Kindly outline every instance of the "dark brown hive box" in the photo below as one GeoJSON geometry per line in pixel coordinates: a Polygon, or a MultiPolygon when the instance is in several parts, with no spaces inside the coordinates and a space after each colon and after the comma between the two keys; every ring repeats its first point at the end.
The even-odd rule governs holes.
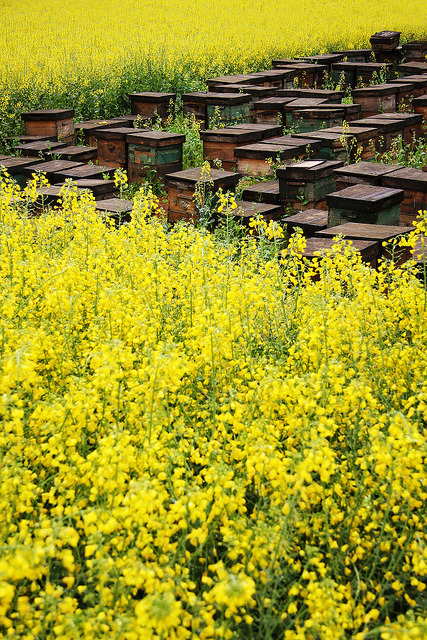
{"type": "Polygon", "coordinates": [[[285,69],[273,69],[269,70],[252,73],[252,77],[259,79],[264,87],[269,87],[277,89],[281,89],[288,81],[292,83],[293,76],[292,72],[285,69]]]}
{"type": "Polygon", "coordinates": [[[405,145],[414,144],[414,140],[418,139],[421,135],[423,118],[421,114],[415,113],[399,113],[386,113],[375,116],[378,120],[395,120],[402,122],[403,126],[403,141],[405,145]]]}
{"type": "Polygon", "coordinates": [[[212,118],[219,116],[222,122],[234,123],[235,122],[250,122],[250,114],[253,107],[253,100],[251,95],[242,93],[226,94],[209,92],[206,97],[206,115],[208,124],[212,118]]]}
{"type": "Polygon", "coordinates": [[[182,220],[193,223],[197,222],[198,214],[194,197],[195,190],[198,183],[202,183],[207,191],[214,195],[220,187],[225,191],[234,191],[241,176],[239,173],[222,171],[211,168],[209,172],[205,173],[202,167],[198,167],[170,174],[165,177],[165,183],[168,190],[168,222],[173,223],[182,220]]]}
{"type": "Polygon", "coordinates": [[[69,160],[83,162],[95,161],[97,157],[97,148],[92,146],[78,146],[75,145],[71,146],[67,146],[63,148],[56,150],[53,149],[45,155],[47,158],[51,158],[69,160]]]}
{"type": "Polygon", "coordinates": [[[361,105],[360,117],[368,117],[378,113],[381,111],[386,112],[391,112],[396,111],[397,105],[397,95],[398,89],[396,85],[390,84],[379,84],[373,86],[351,90],[354,102],[361,105]]]}
{"type": "Polygon", "coordinates": [[[401,214],[399,220],[399,224],[404,225],[411,225],[416,218],[419,211],[427,210],[427,172],[418,169],[410,168],[403,168],[383,176],[382,184],[385,186],[404,190],[404,199],[402,203],[401,214]]]}
{"type": "Polygon", "coordinates": [[[413,94],[415,86],[413,83],[409,82],[403,83],[390,80],[389,84],[397,87],[396,102],[396,110],[405,111],[406,109],[410,110],[413,98],[413,94]]]}
{"type": "Polygon", "coordinates": [[[69,144],[74,144],[74,124],[73,119],[74,113],[74,109],[52,109],[48,110],[38,110],[22,113],[21,116],[25,124],[26,135],[38,135],[56,136],[59,140],[69,144]]]}
{"type": "Polygon", "coordinates": [[[220,76],[215,78],[208,79],[206,83],[209,89],[213,88],[217,85],[233,84],[245,84],[256,85],[260,83],[259,78],[254,74],[237,74],[233,75],[220,76]]]}
{"type": "Polygon", "coordinates": [[[83,137],[84,144],[90,146],[97,146],[97,131],[101,129],[123,126],[122,120],[119,117],[114,119],[95,119],[76,123],[75,127],[75,131],[83,137]]]}
{"type": "Polygon", "coordinates": [[[302,62],[305,62],[313,64],[318,64],[325,65],[329,68],[333,63],[337,63],[342,61],[345,56],[343,53],[328,53],[326,54],[321,54],[310,56],[305,56],[297,58],[302,62]]]}
{"type": "Polygon", "coordinates": [[[375,186],[381,186],[383,176],[403,167],[400,165],[393,165],[374,162],[366,162],[362,161],[354,164],[349,165],[339,168],[334,171],[336,182],[337,191],[358,184],[367,184],[375,186]]]}
{"type": "Polygon", "coordinates": [[[412,105],[414,109],[416,114],[420,115],[424,119],[420,126],[421,131],[425,134],[427,131],[427,89],[426,94],[413,99],[412,105]]]}
{"type": "Polygon", "coordinates": [[[166,121],[168,117],[170,109],[170,102],[175,102],[176,97],[176,93],[150,92],[143,92],[139,93],[128,94],[131,104],[131,112],[133,115],[137,115],[153,117],[160,117],[162,121],[166,121]]]}
{"type": "Polygon", "coordinates": [[[423,61],[414,61],[412,62],[408,62],[398,66],[397,71],[402,74],[403,77],[410,76],[416,74],[427,74],[427,62],[423,61]]]}
{"type": "Polygon", "coordinates": [[[269,139],[276,136],[280,136],[282,133],[282,128],[280,125],[262,124],[244,123],[246,124],[236,124],[231,126],[227,128],[228,130],[235,129],[243,129],[248,130],[259,131],[262,136],[262,140],[269,139]]]}
{"type": "Polygon", "coordinates": [[[235,169],[236,164],[236,160],[234,156],[234,151],[236,147],[256,141],[260,141],[262,137],[261,131],[252,129],[236,129],[226,128],[201,131],[200,136],[203,142],[203,156],[205,160],[213,161],[217,159],[222,161],[222,168],[231,171],[235,169]]]}
{"type": "Polygon", "coordinates": [[[115,185],[114,180],[108,180],[92,178],[80,178],[73,181],[79,189],[91,191],[96,201],[114,197],[115,197],[119,190],[115,185]]]}
{"type": "Polygon", "coordinates": [[[103,176],[113,177],[114,173],[114,169],[109,167],[89,164],[83,164],[73,168],[57,172],[58,178],[64,181],[68,179],[76,180],[81,179],[103,179],[103,176]]]}
{"type": "Polygon", "coordinates": [[[294,110],[287,114],[287,121],[290,122],[290,127],[294,126],[299,132],[311,134],[309,133],[334,126],[343,125],[345,115],[343,110],[336,108],[321,109],[314,107],[316,108],[308,109],[294,110]]]}
{"type": "Polygon", "coordinates": [[[375,73],[378,77],[385,71],[388,80],[390,76],[391,65],[387,63],[383,64],[370,62],[341,62],[332,65],[332,80],[337,83],[341,81],[341,74],[343,74],[344,80],[344,84],[348,86],[355,87],[360,81],[364,84],[370,84],[375,73]]]}
{"type": "Polygon", "coordinates": [[[380,255],[388,259],[394,258],[399,265],[410,258],[410,247],[392,249],[390,245],[383,246],[383,244],[410,233],[414,227],[408,227],[389,225],[368,224],[348,222],[340,225],[328,228],[324,230],[319,230],[316,234],[317,237],[327,237],[331,238],[338,235],[342,235],[345,239],[358,240],[367,240],[379,242],[380,246],[380,255]]]}
{"type": "Polygon", "coordinates": [[[140,133],[144,130],[126,126],[103,129],[97,131],[97,158],[99,163],[109,167],[127,169],[128,161],[127,143],[126,139],[128,135],[135,133],[140,133]]]}
{"type": "Polygon", "coordinates": [[[259,100],[270,97],[276,95],[277,90],[273,87],[268,87],[256,85],[249,85],[244,84],[240,85],[215,85],[210,91],[213,89],[215,93],[237,93],[235,92],[243,93],[251,95],[253,100],[259,100]]]}
{"type": "Polygon", "coordinates": [[[142,133],[136,133],[128,134],[126,139],[128,146],[128,171],[129,181],[139,183],[143,182],[149,171],[155,170],[158,177],[164,177],[167,173],[182,170],[183,145],[186,136],[178,134],[161,131],[150,131],[142,133]]]}
{"type": "Polygon", "coordinates": [[[96,210],[101,215],[104,220],[109,218],[113,220],[116,226],[118,226],[124,222],[129,222],[131,219],[131,214],[134,204],[132,200],[126,200],[118,198],[109,198],[107,199],[97,201],[96,210]]]}
{"type": "Polygon", "coordinates": [[[427,74],[416,74],[401,78],[397,78],[393,79],[393,84],[399,83],[400,84],[407,84],[409,81],[413,86],[412,95],[414,98],[423,95],[427,92],[427,74]]]}
{"type": "Polygon", "coordinates": [[[26,175],[24,175],[24,169],[28,167],[34,166],[40,163],[40,159],[32,158],[10,157],[4,157],[0,162],[0,166],[4,168],[7,172],[21,187],[25,186],[27,179],[26,175]]]}
{"type": "MultiPolygon", "coordinates": [[[[349,142],[350,148],[350,157],[356,157],[361,160],[369,160],[374,159],[376,153],[378,136],[378,129],[371,127],[366,127],[352,126],[349,132],[352,138],[349,142]]],[[[331,133],[338,133],[342,134],[344,131],[343,126],[339,127],[335,126],[324,130],[331,133]]]]}
{"type": "Polygon", "coordinates": [[[32,204],[32,214],[39,214],[45,211],[49,208],[59,208],[61,204],[64,193],[69,187],[64,185],[53,185],[48,187],[44,187],[37,189],[37,198],[32,204]]]}
{"type": "MultiPolygon", "coordinates": [[[[348,161],[348,155],[352,160],[355,156],[356,150],[356,146],[352,141],[351,133],[340,132],[338,131],[331,132],[327,129],[310,132],[309,136],[321,143],[320,149],[318,153],[316,154],[319,159],[331,160],[344,162],[348,161]]],[[[300,134],[291,134],[295,139],[308,134],[306,133],[302,133],[300,134]]]]}
{"type": "Polygon", "coordinates": [[[258,202],[266,204],[280,205],[279,188],[279,182],[276,180],[271,180],[269,181],[265,181],[249,186],[244,189],[242,194],[243,200],[253,202],[258,202]]]}
{"type": "Polygon", "coordinates": [[[326,210],[318,209],[306,209],[305,211],[301,211],[294,215],[288,216],[284,221],[285,224],[289,233],[295,232],[297,228],[301,228],[305,237],[312,237],[316,232],[326,228],[328,221],[328,213],[326,210]]]}
{"type": "Polygon", "coordinates": [[[14,148],[18,151],[25,157],[36,157],[40,159],[40,155],[42,155],[44,159],[48,157],[50,152],[55,152],[67,146],[65,142],[45,141],[34,141],[18,145],[14,148]]]}
{"type": "Polygon", "coordinates": [[[348,50],[344,50],[337,52],[332,53],[339,53],[343,55],[347,62],[367,62],[371,59],[372,51],[371,49],[350,49],[348,50]]]}
{"type": "Polygon", "coordinates": [[[201,123],[203,127],[207,127],[207,114],[206,97],[208,92],[197,91],[193,92],[182,94],[183,108],[183,115],[193,115],[197,121],[201,123]]]}
{"type": "Polygon", "coordinates": [[[315,208],[326,209],[326,195],[336,190],[336,185],[333,173],[335,169],[342,166],[343,162],[317,159],[318,160],[309,160],[277,168],[276,172],[279,182],[281,203],[289,205],[296,211],[315,208]]]}
{"type": "Polygon", "coordinates": [[[260,100],[254,102],[253,111],[253,115],[257,123],[285,124],[285,106],[294,100],[292,97],[272,97],[260,100]]]}
{"type": "Polygon", "coordinates": [[[371,46],[373,51],[388,51],[396,49],[399,45],[400,38],[401,32],[393,31],[387,31],[383,31],[377,32],[371,36],[370,41],[371,46]]]}
{"type": "MultiPolygon", "coordinates": [[[[375,241],[359,240],[351,240],[353,250],[361,254],[361,260],[374,268],[377,268],[377,261],[380,254],[380,243],[375,241]]],[[[315,236],[307,239],[306,248],[302,255],[306,258],[311,260],[317,256],[321,258],[324,253],[333,249],[336,244],[334,238],[323,238],[315,236]]]]}
{"type": "Polygon", "coordinates": [[[326,195],[326,201],[329,209],[328,226],[334,226],[348,222],[356,222],[370,224],[397,225],[399,220],[400,208],[404,195],[403,190],[362,184],[358,184],[336,192],[326,195]]]}
{"type": "Polygon", "coordinates": [[[427,40],[420,40],[406,43],[402,45],[403,52],[406,62],[415,61],[425,61],[427,54],[427,40]]]}
{"type": "Polygon", "coordinates": [[[300,98],[314,98],[323,99],[328,102],[340,104],[345,95],[344,91],[321,89],[313,89],[292,88],[290,89],[277,90],[276,96],[300,98]]]}
{"type": "MultiPolygon", "coordinates": [[[[248,201],[236,201],[237,209],[232,210],[231,215],[243,225],[248,226],[250,219],[258,215],[262,217],[267,224],[271,220],[275,221],[279,220],[282,214],[281,206],[277,205],[266,204],[248,201]]],[[[222,214],[218,214],[219,219],[222,214]]]]}
{"type": "Polygon", "coordinates": [[[377,151],[386,151],[390,149],[394,140],[398,140],[399,136],[403,137],[404,124],[401,120],[393,118],[382,119],[375,116],[371,116],[373,117],[356,120],[349,122],[350,132],[353,127],[369,127],[377,129],[378,133],[376,142],[377,146],[377,151]]]}
{"type": "Polygon", "coordinates": [[[63,181],[58,175],[58,172],[77,167],[83,163],[64,160],[54,160],[42,163],[41,163],[26,167],[23,170],[24,176],[29,180],[34,172],[43,172],[50,184],[54,184],[63,181]]]}
{"type": "Polygon", "coordinates": [[[39,136],[19,135],[14,136],[8,136],[4,139],[7,143],[16,148],[17,144],[18,145],[26,144],[31,142],[48,141],[56,141],[56,136],[39,136]]]}
{"type": "Polygon", "coordinates": [[[243,146],[235,148],[234,153],[237,163],[237,170],[244,174],[256,174],[273,175],[273,168],[270,159],[274,164],[278,161],[282,164],[294,162],[298,159],[302,159],[307,157],[307,144],[299,142],[296,140],[288,139],[283,143],[276,144],[269,140],[258,143],[243,146]]]}

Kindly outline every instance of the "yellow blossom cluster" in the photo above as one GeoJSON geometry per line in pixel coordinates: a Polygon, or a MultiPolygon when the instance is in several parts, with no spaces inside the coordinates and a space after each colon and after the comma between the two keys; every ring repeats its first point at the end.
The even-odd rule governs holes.
{"type": "Polygon", "coordinates": [[[60,209],[33,217],[34,183],[23,192],[4,176],[0,182],[0,477],[0,638],[142,640],[251,639],[317,640],[422,639],[426,637],[427,534],[426,530],[427,460],[427,295],[413,262],[401,268],[386,262],[378,272],[364,266],[349,245],[338,243],[330,254],[308,265],[302,259],[298,235],[280,259],[261,259],[258,239],[249,235],[232,250],[208,233],[187,225],[168,230],[151,213],[158,206],[153,195],[137,194],[132,222],[117,229],[97,215],[92,197],[67,189],[60,209]]]}

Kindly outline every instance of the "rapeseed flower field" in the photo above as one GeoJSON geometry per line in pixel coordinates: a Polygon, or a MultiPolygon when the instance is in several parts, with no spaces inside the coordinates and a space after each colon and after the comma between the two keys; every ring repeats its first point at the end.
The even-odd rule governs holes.
{"type": "MultiPolygon", "coordinates": [[[[121,640],[211,639],[358,640],[424,640],[427,636],[426,444],[427,402],[427,295],[413,262],[399,268],[387,261],[377,272],[362,264],[349,244],[338,243],[330,255],[309,266],[300,258],[303,239],[296,234],[280,258],[265,256],[262,243],[251,237],[238,241],[181,225],[168,232],[155,216],[157,201],[147,189],[137,193],[133,221],[118,228],[98,218],[92,198],[67,190],[60,211],[29,217],[38,179],[22,192],[4,176],[0,183],[0,357],[1,473],[0,496],[0,633],[2,638],[116,639],[121,640]]],[[[421,220],[416,233],[425,243],[426,225],[421,220]]]]}

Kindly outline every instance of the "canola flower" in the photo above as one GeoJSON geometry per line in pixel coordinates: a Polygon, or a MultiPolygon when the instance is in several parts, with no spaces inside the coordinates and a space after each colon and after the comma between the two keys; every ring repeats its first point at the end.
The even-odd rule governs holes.
{"type": "MultiPolygon", "coordinates": [[[[427,383],[426,379],[427,297],[413,262],[400,268],[386,261],[378,272],[363,265],[349,243],[338,243],[329,254],[308,265],[300,258],[303,239],[296,235],[280,259],[264,260],[255,236],[230,245],[187,225],[167,231],[152,213],[158,206],[153,195],[142,191],[136,196],[134,220],[117,229],[97,216],[92,198],[67,187],[60,209],[34,217],[35,182],[23,192],[4,175],[0,182],[0,415],[0,635],[4,638],[118,639],[127,640],[281,638],[287,640],[425,639],[427,627],[426,460],[427,383]]],[[[416,234],[426,237],[426,219],[419,221],[416,234]]]]}

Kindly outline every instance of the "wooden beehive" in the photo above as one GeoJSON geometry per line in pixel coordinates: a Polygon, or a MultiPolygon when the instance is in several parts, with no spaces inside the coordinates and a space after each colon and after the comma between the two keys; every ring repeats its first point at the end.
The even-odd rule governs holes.
{"type": "Polygon", "coordinates": [[[343,60],[346,54],[342,53],[328,53],[324,54],[319,54],[311,56],[304,56],[296,58],[302,62],[313,64],[317,64],[324,65],[330,68],[333,63],[337,63],[343,60]]]}
{"type": "Polygon", "coordinates": [[[96,161],[97,155],[97,148],[92,146],[78,146],[74,145],[72,146],[68,146],[58,149],[53,149],[45,155],[47,159],[70,160],[78,162],[89,162],[96,161]]]}
{"type": "Polygon", "coordinates": [[[233,171],[236,167],[236,159],[234,155],[235,148],[242,145],[262,140],[262,135],[261,131],[252,129],[234,128],[226,127],[226,128],[201,131],[200,136],[203,142],[203,156],[205,160],[213,161],[216,159],[222,161],[222,168],[228,171],[233,171]]]}
{"type": "Polygon", "coordinates": [[[321,209],[307,209],[287,217],[284,221],[285,224],[289,233],[294,233],[299,227],[302,231],[305,237],[312,237],[316,232],[326,228],[328,221],[328,211],[321,209]]]}
{"type": "Polygon", "coordinates": [[[292,83],[293,79],[293,73],[286,69],[272,69],[270,70],[262,71],[251,74],[252,78],[257,78],[263,86],[276,89],[282,89],[285,85],[283,84],[292,83]]]}
{"type": "MultiPolygon", "coordinates": [[[[352,249],[358,253],[360,253],[362,261],[372,267],[376,269],[378,259],[380,255],[380,243],[376,241],[360,240],[352,240],[351,243],[352,249]]],[[[328,251],[332,251],[336,244],[334,238],[326,238],[313,236],[307,239],[306,246],[302,256],[303,257],[311,261],[316,257],[321,257],[328,251]]]]}
{"type": "Polygon", "coordinates": [[[410,258],[410,247],[405,247],[399,248],[392,245],[390,241],[399,239],[413,231],[413,227],[407,227],[392,225],[370,224],[349,222],[335,226],[316,232],[316,237],[332,238],[336,236],[340,235],[349,240],[361,240],[378,242],[380,247],[380,256],[387,259],[393,259],[398,264],[405,262],[410,258]]]}
{"type": "MultiPolygon", "coordinates": [[[[378,133],[378,129],[371,127],[366,127],[352,126],[349,130],[352,139],[348,143],[351,148],[350,151],[350,158],[355,157],[361,160],[372,160],[376,156],[378,133]]],[[[341,136],[344,131],[343,126],[335,126],[324,130],[331,133],[340,133],[341,136]]]]}
{"type": "Polygon", "coordinates": [[[73,180],[78,189],[91,191],[96,201],[99,200],[109,199],[115,197],[119,190],[116,186],[114,180],[109,180],[94,178],[80,178],[73,180]]]}
{"type": "Polygon", "coordinates": [[[379,114],[375,117],[380,120],[394,120],[400,121],[403,125],[403,131],[402,133],[404,145],[414,145],[422,133],[423,115],[416,113],[405,113],[397,112],[395,113],[389,113],[379,114]]]}
{"type": "Polygon", "coordinates": [[[277,177],[279,181],[280,197],[282,203],[285,207],[289,207],[296,211],[315,208],[326,209],[326,195],[336,190],[335,178],[333,173],[335,169],[343,165],[341,161],[335,161],[316,159],[288,165],[283,167],[278,167],[276,171],[277,177]]]}
{"type": "Polygon", "coordinates": [[[108,128],[97,130],[96,134],[97,138],[97,159],[99,163],[109,167],[127,169],[128,163],[128,148],[126,139],[128,135],[135,133],[140,133],[144,130],[124,126],[122,127],[108,128]]]}
{"type": "Polygon", "coordinates": [[[400,38],[401,32],[393,31],[388,31],[384,30],[384,31],[377,32],[371,36],[370,41],[371,46],[373,51],[390,51],[396,49],[399,45],[400,38]]]}
{"type": "Polygon", "coordinates": [[[64,195],[71,185],[51,185],[47,187],[37,188],[37,196],[31,205],[31,211],[32,215],[38,215],[48,209],[59,208],[62,202],[64,195]]]}
{"type": "Polygon", "coordinates": [[[0,162],[0,166],[4,168],[10,176],[17,182],[19,186],[24,187],[27,181],[27,177],[24,173],[24,169],[28,167],[34,166],[40,164],[40,159],[27,157],[25,158],[8,156],[4,156],[0,162]]]}
{"type": "Polygon", "coordinates": [[[345,95],[345,91],[322,89],[314,89],[292,88],[290,89],[282,89],[277,91],[276,95],[280,97],[293,97],[294,99],[301,98],[318,98],[323,99],[329,103],[335,103],[340,104],[345,95]]]}
{"type": "Polygon", "coordinates": [[[119,198],[109,198],[97,201],[96,210],[104,220],[108,219],[112,220],[116,226],[120,226],[122,223],[131,221],[132,211],[134,204],[132,200],[127,200],[119,198]]]}
{"type": "Polygon", "coordinates": [[[427,62],[423,61],[411,61],[413,62],[408,62],[398,66],[397,71],[404,77],[421,74],[427,74],[427,62]]]}
{"type": "Polygon", "coordinates": [[[257,85],[249,85],[243,84],[241,85],[215,85],[212,89],[217,93],[243,93],[251,95],[253,100],[259,100],[270,97],[275,96],[278,90],[273,87],[269,87],[257,85]]]}
{"type": "Polygon", "coordinates": [[[83,164],[74,168],[58,171],[57,174],[61,182],[71,178],[74,181],[81,179],[99,179],[103,180],[105,176],[109,178],[112,178],[114,174],[114,169],[110,167],[88,164],[83,164]]]}
{"type": "Polygon", "coordinates": [[[33,173],[39,172],[43,172],[51,185],[63,181],[58,177],[58,172],[77,167],[84,163],[65,160],[50,160],[52,161],[42,162],[38,164],[34,164],[30,166],[24,167],[23,171],[24,175],[27,179],[30,179],[33,173]]]}
{"type": "Polygon", "coordinates": [[[368,62],[371,58],[372,53],[372,49],[349,49],[348,50],[344,50],[331,53],[338,53],[343,55],[347,62],[368,62]]]}
{"type": "Polygon", "coordinates": [[[427,91],[426,94],[413,99],[412,105],[414,109],[416,114],[420,115],[424,119],[420,126],[421,133],[427,134],[427,91]]]}
{"type": "Polygon", "coordinates": [[[41,140],[43,141],[38,140],[17,145],[14,149],[19,152],[25,157],[36,157],[40,159],[48,157],[50,152],[55,152],[67,146],[64,142],[47,141],[41,140]]]}
{"type": "Polygon", "coordinates": [[[381,112],[395,112],[397,107],[397,98],[398,86],[391,84],[380,84],[372,86],[352,90],[353,101],[361,105],[360,118],[369,117],[377,114],[381,112]]]}
{"type": "Polygon", "coordinates": [[[391,70],[391,64],[387,63],[382,64],[371,62],[340,62],[332,65],[332,78],[335,83],[340,83],[343,79],[343,85],[355,88],[359,83],[366,84],[371,84],[375,74],[379,79],[384,72],[388,81],[391,70]]]}
{"type": "MultiPolygon", "coordinates": [[[[8,145],[15,148],[19,145],[35,142],[48,141],[52,141],[56,142],[56,136],[40,136],[18,135],[13,136],[8,136],[4,138],[4,139],[8,145]]],[[[66,143],[59,143],[62,144],[66,143]]]]}
{"type": "Polygon", "coordinates": [[[409,168],[403,168],[383,176],[382,183],[385,186],[396,189],[401,189],[405,192],[401,208],[401,212],[399,220],[399,224],[404,225],[410,225],[417,217],[419,211],[427,210],[427,173],[419,169],[409,168]]]}
{"type": "Polygon", "coordinates": [[[348,123],[351,131],[353,127],[368,127],[378,129],[378,136],[376,140],[377,147],[377,151],[382,152],[390,150],[393,142],[398,140],[399,136],[403,139],[404,122],[398,119],[394,118],[381,119],[376,116],[372,116],[372,117],[355,120],[348,123]]]}
{"type": "Polygon", "coordinates": [[[381,64],[388,63],[392,64],[392,69],[403,62],[403,48],[400,46],[393,50],[383,51],[375,51],[374,56],[375,54],[375,61],[381,64]]]}
{"type": "Polygon", "coordinates": [[[342,190],[330,193],[325,197],[329,209],[328,226],[332,227],[347,222],[355,222],[371,224],[398,225],[401,203],[404,196],[403,190],[362,184],[357,184],[342,190]]]}
{"type": "Polygon", "coordinates": [[[215,206],[215,195],[220,187],[224,191],[234,191],[241,176],[239,173],[222,171],[211,168],[209,172],[205,172],[202,167],[193,168],[169,174],[165,178],[165,182],[168,192],[168,223],[174,223],[182,220],[196,224],[199,214],[195,199],[195,192],[198,184],[200,187],[200,197],[203,198],[203,194],[213,200],[211,201],[212,210],[215,206]]]}
{"type": "Polygon", "coordinates": [[[281,142],[273,142],[274,139],[235,148],[234,152],[237,163],[237,169],[241,174],[262,175],[271,176],[274,172],[273,164],[286,164],[294,162],[299,159],[307,158],[308,154],[307,147],[309,143],[291,139],[290,137],[283,137],[281,142]]]}
{"type": "Polygon", "coordinates": [[[334,173],[336,180],[336,187],[338,191],[357,184],[367,184],[375,186],[381,186],[382,182],[382,177],[387,174],[402,168],[404,168],[400,165],[396,165],[362,161],[354,164],[349,165],[336,169],[334,173]]]}
{"type": "Polygon", "coordinates": [[[82,139],[84,144],[88,146],[97,146],[97,138],[96,133],[99,129],[123,126],[121,118],[115,118],[113,119],[96,119],[79,122],[75,126],[75,131],[78,137],[82,139]]]}
{"type": "Polygon", "coordinates": [[[408,82],[413,85],[412,94],[413,98],[421,96],[427,93],[427,74],[420,74],[414,75],[406,76],[402,78],[397,78],[393,79],[393,84],[399,83],[400,84],[407,84],[408,82]]]}
{"type": "Polygon", "coordinates": [[[219,118],[222,122],[227,123],[250,122],[250,118],[253,105],[253,99],[249,94],[239,93],[230,94],[209,92],[206,96],[206,114],[207,120],[206,125],[208,126],[212,119],[219,118]]]}
{"type": "Polygon", "coordinates": [[[25,130],[27,135],[33,135],[37,136],[41,135],[54,136],[60,141],[70,144],[74,144],[74,123],[73,119],[74,113],[74,109],[50,109],[46,110],[38,110],[22,113],[21,116],[25,124],[25,130]]]}
{"type": "Polygon", "coordinates": [[[243,191],[242,196],[243,200],[253,202],[259,202],[265,204],[280,205],[279,188],[279,182],[276,180],[270,180],[268,181],[263,181],[247,187],[243,191]]]}
{"type": "Polygon", "coordinates": [[[388,83],[397,87],[396,102],[396,111],[407,111],[411,110],[411,108],[413,97],[413,92],[415,87],[413,83],[409,82],[403,83],[398,83],[393,80],[388,83]]]}
{"type": "Polygon", "coordinates": [[[280,125],[264,124],[248,123],[243,124],[236,124],[232,126],[227,128],[227,130],[233,130],[242,129],[261,132],[261,139],[264,140],[269,139],[281,135],[282,131],[282,127],[280,125]]]}
{"type": "Polygon", "coordinates": [[[159,116],[164,123],[169,115],[172,107],[172,112],[176,97],[176,93],[154,92],[129,93],[129,97],[131,104],[131,113],[134,115],[138,115],[158,118],[159,116]]]}
{"type": "MultiPolygon", "coordinates": [[[[245,226],[249,226],[250,219],[256,216],[261,216],[265,222],[276,221],[281,218],[282,212],[280,205],[274,205],[242,200],[237,202],[236,200],[237,208],[230,213],[239,223],[245,226]]],[[[218,214],[219,219],[222,214],[218,214]]]]}
{"type": "Polygon", "coordinates": [[[163,177],[168,173],[181,170],[182,166],[184,135],[161,131],[149,131],[141,133],[132,133],[127,135],[126,139],[128,146],[128,178],[131,183],[139,183],[143,182],[151,171],[155,172],[156,177],[163,177]]]}
{"type": "Polygon", "coordinates": [[[246,84],[255,85],[260,84],[259,79],[255,74],[249,73],[251,74],[238,74],[222,76],[217,77],[208,79],[206,83],[209,89],[215,91],[215,85],[223,85],[227,84],[231,85],[240,84],[246,84]]]}
{"type": "MultiPolygon", "coordinates": [[[[327,129],[314,131],[310,132],[310,137],[320,142],[320,149],[316,155],[320,159],[341,161],[346,162],[354,160],[357,149],[357,147],[351,132],[347,133],[341,127],[341,131],[334,131],[332,132],[327,129]]],[[[307,133],[293,134],[291,135],[297,139],[301,136],[307,135],[307,133]]]]}
{"type": "Polygon", "coordinates": [[[334,108],[322,109],[315,107],[316,108],[308,109],[294,110],[288,114],[288,121],[292,122],[291,126],[295,127],[300,133],[307,133],[335,126],[343,125],[345,117],[343,110],[334,108]]]}
{"type": "Polygon", "coordinates": [[[293,97],[272,97],[260,100],[254,102],[253,111],[253,116],[257,124],[258,123],[285,124],[286,117],[285,114],[285,109],[286,105],[293,101],[293,97]]]}
{"type": "Polygon", "coordinates": [[[403,44],[402,46],[405,62],[416,61],[425,61],[427,54],[427,40],[417,40],[419,41],[414,41],[403,44]]]}

